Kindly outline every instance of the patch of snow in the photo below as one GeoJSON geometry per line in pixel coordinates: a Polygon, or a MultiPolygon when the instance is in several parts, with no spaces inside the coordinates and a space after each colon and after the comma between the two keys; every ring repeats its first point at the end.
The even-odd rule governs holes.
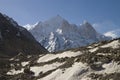
{"type": "Polygon", "coordinates": [[[15,59],[13,58],[12,58],[8,60],[10,60],[11,61],[15,59]]]}
{"type": "Polygon", "coordinates": [[[90,52],[94,52],[98,50],[100,48],[97,47],[89,50],[90,52]]]}
{"type": "Polygon", "coordinates": [[[98,53],[95,55],[104,55],[102,56],[106,55],[104,56],[108,55],[112,55],[109,53],[98,53]]]}
{"type": "Polygon", "coordinates": [[[84,78],[83,76],[81,80],[92,80],[90,77],[86,76],[84,76],[84,78]]]}
{"type": "Polygon", "coordinates": [[[30,58],[32,56],[28,55],[27,58],[30,58]]]}
{"type": "Polygon", "coordinates": [[[42,62],[46,62],[52,60],[56,58],[62,58],[69,57],[73,57],[83,54],[83,53],[79,51],[75,52],[69,51],[65,51],[65,52],[57,54],[47,54],[44,56],[39,58],[37,62],[39,63],[42,62]]]}
{"type": "Polygon", "coordinates": [[[23,26],[25,28],[28,30],[32,30],[39,22],[38,22],[33,25],[28,24],[23,26]]]}
{"type": "Polygon", "coordinates": [[[72,67],[69,68],[64,70],[64,71],[61,69],[57,69],[57,70],[53,72],[49,75],[43,78],[37,80],[82,80],[80,79],[85,80],[81,78],[86,74],[84,73],[86,73],[88,68],[87,65],[80,62],[78,63],[74,63],[72,67]]]}
{"type": "Polygon", "coordinates": [[[90,46],[86,47],[89,48],[90,48],[90,49],[94,47],[90,46]]]}
{"type": "Polygon", "coordinates": [[[56,33],[57,32],[59,34],[63,34],[62,31],[62,29],[57,29],[56,33]]]}
{"type": "Polygon", "coordinates": [[[44,73],[48,71],[56,68],[59,67],[59,66],[65,64],[63,63],[56,63],[58,62],[55,63],[42,66],[35,66],[30,68],[30,70],[34,72],[36,77],[37,76],[38,76],[40,72],[44,73]]]}
{"type": "MultiPolygon", "coordinates": [[[[53,72],[49,75],[43,78],[37,80],[59,80],[58,77],[60,77],[62,74],[62,70],[61,69],[57,69],[57,70],[53,72]]],[[[65,80],[65,79],[64,78],[64,80],[65,80]]]]}
{"type": "Polygon", "coordinates": [[[17,70],[13,69],[8,72],[7,71],[7,75],[13,75],[21,73],[23,73],[24,69],[22,68],[21,70],[17,70]]]}
{"type": "Polygon", "coordinates": [[[112,42],[102,46],[100,47],[105,48],[110,47],[116,49],[114,48],[119,48],[120,46],[119,40],[115,40],[117,41],[112,41],[112,42]]]}
{"type": "Polygon", "coordinates": [[[16,66],[14,64],[10,64],[11,68],[12,67],[16,66]]]}
{"type": "Polygon", "coordinates": [[[25,66],[29,64],[29,60],[28,62],[21,62],[22,66],[25,66]]]}
{"type": "Polygon", "coordinates": [[[15,59],[15,61],[20,61],[20,59],[15,59]]]}
{"type": "Polygon", "coordinates": [[[15,61],[19,61],[19,59],[15,59],[14,57],[9,59],[10,61],[14,60],[15,61]]]}
{"type": "Polygon", "coordinates": [[[97,46],[101,43],[96,43],[98,44],[94,44],[94,46],[97,46]]]}
{"type": "Polygon", "coordinates": [[[106,69],[103,70],[99,72],[101,73],[105,73],[110,74],[111,73],[120,72],[120,64],[119,66],[117,62],[110,62],[112,63],[104,64],[101,66],[106,69]]]}

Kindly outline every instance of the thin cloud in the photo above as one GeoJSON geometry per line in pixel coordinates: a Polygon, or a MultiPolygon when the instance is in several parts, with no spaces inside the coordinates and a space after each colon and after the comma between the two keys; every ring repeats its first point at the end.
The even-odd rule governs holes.
{"type": "Polygon", "coordinates": [[[111,21],[106,21],[104,22],[98,23],[94,23],[93,26],[98,32],[105,33],[109,31],[111,31],[115,29],[118,29],[120,27],[113,22],[111,21]]]}

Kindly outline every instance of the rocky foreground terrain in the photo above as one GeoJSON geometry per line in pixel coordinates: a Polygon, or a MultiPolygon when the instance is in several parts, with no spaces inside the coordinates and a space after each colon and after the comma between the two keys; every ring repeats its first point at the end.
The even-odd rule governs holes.
{"type": "Polygon", "coordinates": [[[72,49],[61,52],[52,53],[36,55],[27,55],[27,56],[21,53],[18,55],[12,58],[7,58],[0,60],[1,64],[0,65],[0,80],[120,80],[120,39],[113,39],[115,40],[108,41],[104,41],[97,43],[95,43],[85,47],[75,48],[77,49],[72,49]]]}
{"type": "MultiPolygon", "coordinates": [[[[40,54],[44,54],[48,52],[45,48],[40,45],[42,44],[39,44],[31,34],[30,32],[29,32],[24,28],[18,25],[13,19],[8,17],[8,16],[5,15],[0,13],[0,80],[10,80],[4,76],[11,66],[11,61],[9,60],[10,58],[19,54],[20,55],[21,53],[25,55],[40,54]]],[[[16,63],[15,67],[17,65],[16,63]]]]}

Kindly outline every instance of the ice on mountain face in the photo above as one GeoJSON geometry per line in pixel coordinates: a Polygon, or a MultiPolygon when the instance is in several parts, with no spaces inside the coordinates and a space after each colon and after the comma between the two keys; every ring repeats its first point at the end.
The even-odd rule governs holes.
{"type": "Polygon", "coordinates": [[[62,34],[62,29],[58,29],[55,31],[59,34],[62,34]]]}
{"type": "Polygon", "coordinates": [[[33,25],[28,24],[23,26],[24,27],[28,30],[32,30],[36,25],[40,25],[41,22],[38,22],[33,25]]]}
{"type": "Polygon", "coordinates": [[[107,38],[101,35],[102,34],[97,33],[90,23],[86,22],[88,21],[84,21],[84,22],[79,28],[78,26],[74,24],[70,24],[68,21],[61,17],[61,16],[58,15],[46,21],[35,24],[35,25],[30,27],[30,26],[29,24],[28,30],[31,32],[38,42],[40,42],[48,51],[53,52],[57,51],[62,50],[73,48],[75,48],[87,45],[91,43],[99,41],[104,40],[107,38]]]}
{"type": "Polygon", "coordinates": [[[48,44],[52,46],[47,49],[50,51],[56,50],[55,49],[55,47],[56,43],[55,43],[57,39],[57,38],[54,37],[54,33],[52,32],[51,31],[48,44]]]}
{"type": "Polygon", "coordinates": [[[22,27],[24,27],[28,30],[31,30],[33,26],[29,24],[26,25],[22,27]]]}

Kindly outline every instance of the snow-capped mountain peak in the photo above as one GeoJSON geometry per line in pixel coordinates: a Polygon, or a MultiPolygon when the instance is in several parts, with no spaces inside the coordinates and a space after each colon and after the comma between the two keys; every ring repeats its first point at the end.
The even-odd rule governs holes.
{"type": "Polygon", "coordinates": [[[81,34],[88,39],[97,39],[98,34],[91,24],[87,21],[85,21],[80,25],[79,29],[81,34]]]}
{"type": "Polygon", "coordinates": [[[55,21],[59,22],[64,20],[66,20],[59,15],[57,15],[53,17],[48,20],[49,21],[55,21]]]}
{"type": "Polygon", "coordinates": [[[32,28],[29,30],[34,36],[37,40],[38,41],[47,49],[51,52],[67,49],[74,48],[87,45],[94,42],[102,40],[103,40],[107,39],[104,37],[103,39],[102,35],[97,33],[96,31],[89,22],[85,21],[83,23],[79,28],[78,26],[74,24],[70,24],[68,21],[61,17],[61,16],[58,15],[56,16],[38,24],[34,26],[30,26],[34,28],[32,28]]]}
{"type": "Polygon", "coordinates": [[[84,19],[83,24],[89,24],[89,23],[86,19],[85,21],[84,19]]]}
{"type": "Polygon", "coordinates": [[[29,24],[22,26],[28,30],[30,30],[34,28],[36,26],[41,24],[43,22],[38,21],[40,22],[38,22],[33,25],[29,24]]]}
{"type": "Polygon", "coordinates": [[[84,24],[81,24],[80,28],[81,27],[90,31],[92,30],[96,31],[89,22],[85,20],[83,23],[84,24]]]}
{"type": "Polygon", "coordinates": [[[59,26],[66,20],[59,15],[56,16],[49,19],[44,22],[45,24],[49,24],[51,26],[59,26]]]}

